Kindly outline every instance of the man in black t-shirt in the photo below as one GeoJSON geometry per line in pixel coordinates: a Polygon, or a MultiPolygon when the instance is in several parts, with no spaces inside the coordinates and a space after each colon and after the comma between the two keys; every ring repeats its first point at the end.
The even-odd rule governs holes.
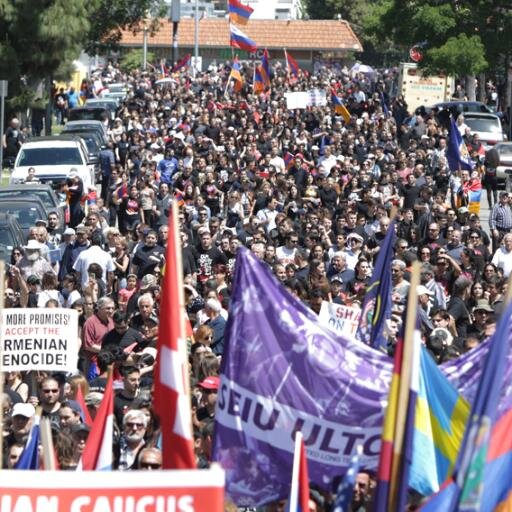
{"type": "Polygon", "coordinates": [[[151,274],[163,266],[165,258],[164,255],[164,250],[161,246],[157,245],[158,237],[157,231],[149,230],[145,236],[145,241],[144,245],[138,248],[135,253],[132,264],[132,271],[140,280],[147,274],[151,274]]]}

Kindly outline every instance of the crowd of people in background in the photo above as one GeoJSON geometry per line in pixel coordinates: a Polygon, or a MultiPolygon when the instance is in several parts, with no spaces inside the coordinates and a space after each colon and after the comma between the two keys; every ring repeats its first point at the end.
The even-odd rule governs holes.
{"type": "MultiPolygon", "coordinates": [[[[392,266],[393,310],[385,328],[391,355],[408,295],[411,263],[421,261],[421,284],[418,289],[422,336],[437,363],[461,356],[494,332],[512,268],[512,216],[509,193],[491,187],[489,225],[482,225],[478,210],[469,211],[468,189],[493,178],[481,142],[468,131],[460,129],[474,162],[474,171],[449,169],[446,157],[447,129],[431,111],[410,112],[402,98],[393,96],[394,74],[381,71],[372,77],[329,66],[292,78],[283,67],[275,67],[271,89],[255,96],[247,83],[239,93],[226,88],[230,66],[213,66],[195,78],[183,71],[165,84],[156,86],[157,73],[125,73],[110,63],[72,96],[58,90],[55,101],[58,124],[65,121],[64,106],[95,94],[93,83],[125,82],[128,92],[108,129],[109,143],[100,153],[101,189],[92,201],[75,176],[63,188],[72,204],[68,224],[59,226],[56,214],[35,223],[25,246],[13,248],[5,278],[5,307],[67,307],[78,311],[80,350],[74,375],[10,372],[5,376],[4,411],[4,467],[13,469],[26,441],[38,405],[51,421],[60,469],[76,469],[89,432],[76,396],[79,388],[93,419],[104,394],[108,367],[115,364],[115,470],[161,468],[159,422],[153,411],[151,392],[160,314],[160,286],[165,264],[169,210],[173,200],[178,200],[186,308],[193,332],[189,347],[195,453],[199,469],[209,467],[221,359],[226,346],[225,334],[237,248],[245,246],[267,264],[283,287],[318,313],[323,301],[360,307],[393,211],[397,236],[392,266]],[[332,105],[288,111],[284,92],[314,89],[334,90],[352,114],[349,123],[334,112],[332,105]],[[60,248],[61,259],[51,264],[48,253],[60,248]]],[[[363,472],[358,475],[352,510],[369,510],[375,475],[363,472]]],[[[313,491],[311,510],[329,510],[330,496],[313,491]]]]}

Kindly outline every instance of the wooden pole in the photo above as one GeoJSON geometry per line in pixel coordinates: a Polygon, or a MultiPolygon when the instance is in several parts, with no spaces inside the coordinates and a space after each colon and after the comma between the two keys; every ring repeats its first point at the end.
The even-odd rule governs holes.
{"type": "Polygon", "coordinates": [[[41,435],[41,442],[43,449],[43,460],[44,470],[56,470],[55,454],[50,422],[49,418],[41,417],[40,423],[41,435]]]}
{"type": "MultiPolygon", "coordinates": [[[[405,435],[405,427],[408,402],[412,372],[411,364],[413,360],[414,350],[414,333],[416,326],[416,322],[418,303],[418,297],[417,288],[420,283],[420,275],[421,265],[419,261],[413,263],[411,275],[407,306],[403,346],[403,351],[397,409],[395,428],[394,445],[395,449],[402,450],[403,442],[405,435]]],[[[394,450],[393,457],[390,494],[391,509],[396,510],[397,502],[396,489],[395,484],[400,471],[399,465],[394,462],[399,460],[399,452],[394,450]]]]}

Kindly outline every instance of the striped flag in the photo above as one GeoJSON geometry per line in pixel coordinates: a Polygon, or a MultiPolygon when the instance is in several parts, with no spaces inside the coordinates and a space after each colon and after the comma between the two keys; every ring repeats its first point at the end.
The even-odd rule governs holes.
{"type": "Polygon", "coordinates": [[[246,51],[250,53],[257,51],[257,44],[233,24],[230,24],[230,46],[236,48],[246,51]]]}
{"type": "Polygon", "coordinates": [[[113,423],[114,422],[113,409],[114,398],[113,387],[113,379],[112,372],[110,371],[101,405],[96,415],[83,452],[76,471],[86,470],[107,471],[112,470],[113,423]]]}
{"type": "Polygon", "coordinates": [[[23,451],[21,454],[19,459],[15,466],[15,469],[22,470],[38,470],[40,467],[39,453],[40,433],[40,417],[37,413],[34,418],[27,442],[23,451]]]}
{"type": "Polygon", "coordinates": [[[342,116],[344,120],[348,125],[351,119],[351,115],[350,113],[342,101],[337,95],[334,90],[331,90],[331,99],[333,106],[334,104],[334,109],[335,113],[342,116]]]}
{"type": "Polygon", "coordinates": [[[169,216],[169,233],[166,256],[166,266],[161,295],[161,313],[158,340],[158,354],[155,371],[154,396],[154,407],[161,421],[163,469],[191,469],[195,468],[191,420],[190,400],[187,390],[188,375],[187,370],[185,318],[182,277],[182,267],[179,237],[177,205],[174,201],[172,211],[169,216]]]}
{"type": "Polygon", "coordinates": [[[293,166],[294,162],[294,155],[290,152],[288,151],[284,154],[283,159],[287,170],[288,170],[293,166]]]}
{"type": "Polygon", "coordinates": [[[254,10],[254,9],[247,5],[242,4],[239,0],[228,0],[228,10],[229,18],[232,23],[236,23],[240,25],[246,25],[248,22],[250,17],[254,10]]]}
{"type": "Polygon", "coordinates": [[[304,442],[302,433],[298,431],[295,436],[295,447],[292,474],[291,488],[287,512],[307,512],[309,509],[309,481],[306,455],[304,442]]]}
{"type": "Polygon", "coordinates": [[[82,422],[86,424],[87,426],[91,427],[93,422],[92,421],[89,411],[86,405],[81,386],[79,385],[77,389],[76,398],[76,400],[80,406],[82,412],[81,415],[82,422]]]}
{"type": "Polygon", "coordinates": [[[284,49],[286,63],[287,69],[289,74],[293,75],[294,77],[298,77],[298,74],[300,69],[298,64],[296,60],[288,53],[286,49],[284,49]]]}
{"type": "Polygon", "coordinates": [[[415,331],[411,339],[399,340],[396,347],[394,362],[394,367],[384,425],[378,471],[378,480],[375,498],[375,512],[400,511],[405,509],[407,497],[410,465],[412,458],[415,412],[417,396],[419,385],[419,370],[421,338],[419,331],[415,331]]]}
{"type": "Polygon", "coordinates": [[[191,54],[189,53],[179,60],[172,69],[171,72],[176,72],[189,67],[190,66],[191,58],[191,54]]]}
{"type": "Polygon", "coordinates": [[[351,512],[352,508],[351,507],[352,498],[357,475],[359,471],[360,458],[362,454],[362,445],[358,445],[355,453],[351,459],[349,468],[341,481],[337,489],[335,502],[333,508],[333,512],[351,512]]]}
{"type": "Polygon", "coordinates": [[[244,80],[241,74],[241,68],[240,63],[237,56],[235,57],[228,80],[234,79],[234,92],[241,92],[244,82],[244,80]]]}
{"type": "Polygon", "coordinates": [[[265,49],[262,56],[261,61],[260,70],[263,81],[265,86],[270,87],[271,80],[270,79],[271,73],[270,75],[270,70],[269,55],[267,49],[265,49]]]}
{"type": "Polygon", "coordinates": [[[265,90],[265,85],[261,70],[261,67],[262,66],[258,65],[254,67],[253,84],[253,90],[254,94],[259,94],[264,92],[265,90]]]}

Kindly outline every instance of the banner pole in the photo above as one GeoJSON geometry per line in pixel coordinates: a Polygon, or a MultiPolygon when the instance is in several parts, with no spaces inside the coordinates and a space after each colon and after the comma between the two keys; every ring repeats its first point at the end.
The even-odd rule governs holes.
{"type": "MultiPolygon", "coordinates": [[[[2,364],[2,357],[3,339],[0,339],[0,398],[1,404],[0,411],[0,431],[2,434],[2,440],[3,438],[3,428],[4,424],[3,405],[4,381],[4,374],[2,364]]],[[[0,326],[3,321],[3,313],[5,298],[4,294],[5,278],[5,262],[2,260],[0,260],[0,274],[1,278],[0,283],[0,326]]],[[[0,442],[0,470],[3,466],[3,442],[0,442]]]]}
{"type": "Polygon", "coordinates": [[[290,491],[289,506],[289,510],[293,511],[297,510],[298,504],[298,494],[299,476],[300,462],[301,450],[302,432],[297,430],[295,437],[295,442],[293,463],[292,470],[292,477],[290,491]]]}

